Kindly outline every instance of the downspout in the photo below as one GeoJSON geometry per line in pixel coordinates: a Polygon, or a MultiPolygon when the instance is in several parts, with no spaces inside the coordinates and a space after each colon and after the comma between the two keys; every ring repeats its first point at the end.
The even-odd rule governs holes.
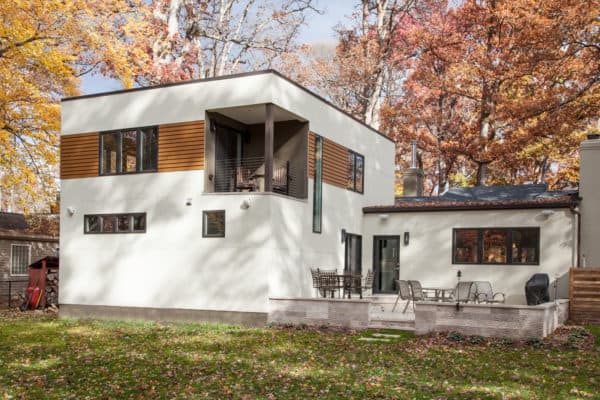
{"type": "Polygon", "coordinates": [[[581,213],[578,209],[575,202],[570,206],[570,210],[576,217],[577,228],[577,232],[576,259],[576,268],[581,268],[581,213]]]}

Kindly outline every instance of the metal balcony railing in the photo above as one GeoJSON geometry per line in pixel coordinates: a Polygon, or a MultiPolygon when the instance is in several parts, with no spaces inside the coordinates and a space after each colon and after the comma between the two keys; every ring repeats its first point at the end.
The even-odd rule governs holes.
{"type": "MultiPolygon", "coordinates": [[[[239,159],[225,159],[216,161],[215,176],[215,192],[260,192],[264,191],[264,157],[248,157],[239,159]]],[[[298,197],[298,184],[301,178],[296,175],[289,161],[278,160],[274,160],[273,165],[272,184],[273,192],[298,197]]]]}

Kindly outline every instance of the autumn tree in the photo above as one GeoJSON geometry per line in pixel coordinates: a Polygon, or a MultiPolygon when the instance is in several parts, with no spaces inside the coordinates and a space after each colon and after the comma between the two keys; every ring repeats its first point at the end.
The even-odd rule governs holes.
{"type": "Polygon", "coordinates": [[[60,127],[60,97],[78,94],[79,79],[83,74],[100,73],[121,79],[125,87],[132,86],[135,74],[135,60],[143,61],[145,54],[129,45],[133,36],[140,34],[139,14],[144,8],[143,1],[30,0],[0,1],[0,91],[0,209],[14,209],[30,211],[41,208],[53,200],[57,193],[56,166],[58,159],[58,134],[60,127]]]}
{"type": "Polygon", "coordinates": [[[428,171],[430,178],[435,174],[439,183],[444,184],[444,176],[472,184],[506,184],[532,182],[546,182],[559,187],[575,181],[577,146],[582,137],[581,130],[598,119],[598,25],[599,1],[590,2],[547,0],[542,2],[526,0],[508,1],[497,0],[483,1],[472,0],[441,11],[442,19],[431,19],[417,27],[420,54],[404,87],[404,98],[389,114],[391,127],[404,123],[395,133],[402,143],[406,136],[424,137],[423,146],[427,148],[437,141],[439,159],[445,161],[428,171]]]}
{"type": "Polygon", "coordinates": [[[149,65],[138,78],[138,82],[143,85],[164,82],[219,76],[242,71],[268,68],[279,55],[293,50],[299,30],[311,13],[319,11],[313,6],[314,0],[283,0],[279,1],[259,0],[202,0],[198,1],[180,0],[155,0],[151,3],[152,13],[148,19],[150,34],[137,44],[145,48],[150,57],[149,65]]]}

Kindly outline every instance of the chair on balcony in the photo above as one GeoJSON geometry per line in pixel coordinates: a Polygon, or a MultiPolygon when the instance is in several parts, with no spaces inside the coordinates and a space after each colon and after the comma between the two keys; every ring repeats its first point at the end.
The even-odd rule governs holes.
{"type": "Polygon", "coordinates": [[[248,191],[252,192],[257,190],[257,186],[255,181],[253,177],[253,173],[251,169],[243,166],[236,166],[235,169],[235,191],[248,191]]]}
{"type": "Polygon", "coordinates": [[[289,193],[289,183],[290,179],[289,172],[289,161],[286,161],[284,165],[277,167],[273,167],[272,186],[273,192],[288,195],[289,193]]]}
{"type": "Polygon", "coordinates": [[[370,290],[372,294],[373,289],[374,275],[372,270],[369,270],[361,287],[361,291],[363,295],[367,290],[370,290]]]}

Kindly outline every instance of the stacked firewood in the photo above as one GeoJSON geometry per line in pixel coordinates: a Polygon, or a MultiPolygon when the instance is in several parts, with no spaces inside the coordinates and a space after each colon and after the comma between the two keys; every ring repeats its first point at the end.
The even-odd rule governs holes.
{"type": "Polygon", "coordinates": [[[56,306],[58,303],[58,288],[59,288],[58,284],[59,280],[58,271],[57,269],[55,270],[48,270],[46,284],[46,306],[56,306]]]}

